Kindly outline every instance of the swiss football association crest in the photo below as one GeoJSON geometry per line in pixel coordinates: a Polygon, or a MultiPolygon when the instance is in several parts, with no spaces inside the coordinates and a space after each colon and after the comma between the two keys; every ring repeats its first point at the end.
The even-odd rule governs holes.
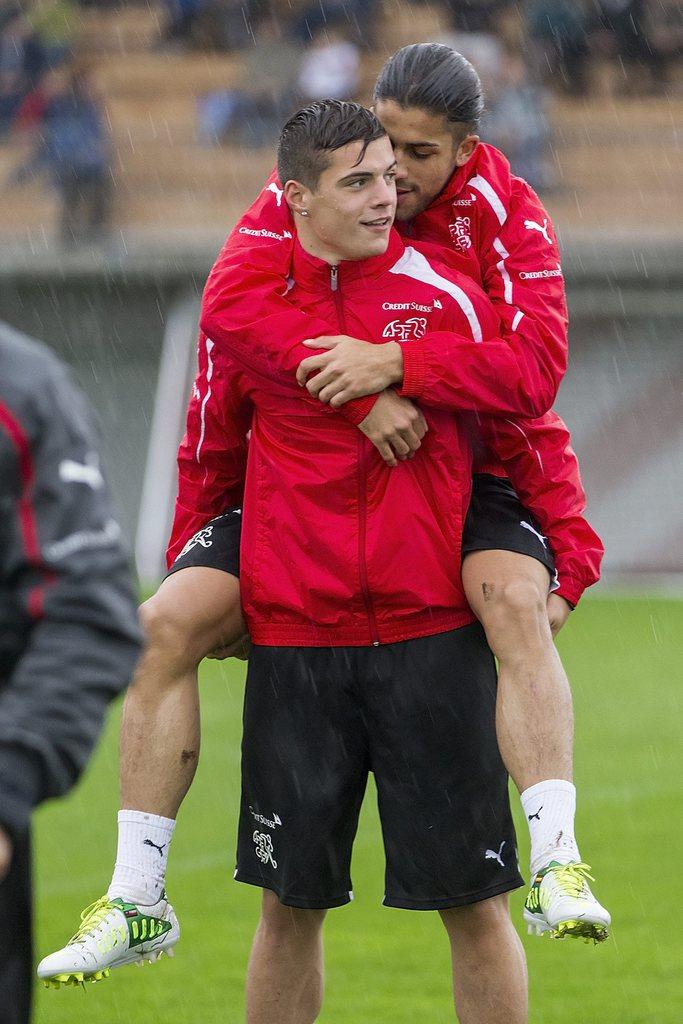
{"type": "Polygon", "coordinates": [[[427,326],[427,320],[423,317],[413,317],[404,321],[394,320],[387,324],[382,333],[383,337],[402,342],[423,337],[426,332],[427,326]]]}
{"type": "Polygon", "coordinates": [[[449,224],[449,230],[454,244],[457,249],[464,252],[471,248],[472,244],[470,235],[471,223],[471,218],[467,216],[458,216],[453,223],[449,224]]]}
{"type": "Polygon", "coordinates": [[[200,530],[186,543],[176,560],[180,559],[198,544],[205,548],[211,547],[213,543],[212,538],[213,526],[211,525],[200,530]]]}
{"type": "Polygon", "coordinates": [[[277,868],[277,863],[273,857],[273,851],[274,849],[271,835],[262,833],[257,830],[253,833],[253,839],[255,846],[256,857],[265,865],[269,863],[272,864],[273,868],[277,868]]]}

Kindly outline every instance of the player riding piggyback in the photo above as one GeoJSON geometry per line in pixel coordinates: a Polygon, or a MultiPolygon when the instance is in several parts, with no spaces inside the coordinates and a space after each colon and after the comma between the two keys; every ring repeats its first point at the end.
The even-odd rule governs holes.
{"type": "MultiPolygon", "coordinates": [[[[500,320],[499,335],[482,346],[452,335],[449,351],[451,382],[463,410],[500,412],[503,399],[543,469],[543,482],[515,479],[517,495],[509,486],[500,465],[478,438],[475,454],[473,496],[465,528],[463,574],[466,594],[499,661],[499,685],[510,719],[498,732],[504,761],[520,792],[531,834],[531,869],[535,879],[524,914],[531,928],[554,931],[568,909],[580,913],[584,924],[560,932],[604,938],[610,917],[590,894],[574,835],[575,788],[572,784],[571,690],[547,629],[542,566],[557,574],[555,591],[546,602],[552,632],[559,630],[585,589],[597,580],[603,546],[583,517],[585,496],[567,428],[550,408],[567,365],[567,311],[559,251],[551,220],[530,185],[510,173],[508,161],[498,150],[480,143],[475,133],[484,105],[477,74],[458,53],[437,44],[419,44],[399,50],[382,69],[375,90],[375,110],[392,141],[397,160],[397,225],[405,240],[435,243],[440,255],[482,284],[500,320]],[[535,699],[530,700],[529,679],[539,680],[535,699]],[[533,505],[537,522],[525,511],[533,505]]],[[[204,295],[200,347],[208,342],[236,354],[261,350],[264,334],[274,331],[286,348],[307,344],[328,348],[337,365],[318,356],[309,361],[308,390],[360,425],[378,397],[360,378],[349,384],[345,354],[353,339],[338,336],[341,328],[315,311],[306,316],[287,303],[296,226],[275,173],[226,243],[210,275],[204,295]]],[[[435,356],[438,331],[421,310],[392,310],[383,331],[406,336],[401,394],[421,400],[420,380],[432,380],[443,365],[435,356]]],[[[183,541],[174,533],[168,555],[183,541]]],[[[207,393],[200,373],[200,395],[207,393]]]]}
{"type": "MultiPolygon", "coordinates": [[[[394,548],[381,552],[381,537],[364,534],[372,570],[382,583],[382,562],[396,572],[396,542],[407,556],[396,585],[414,584],[412,569],[428,568],[444,614],[468,614],[463,594],[499,662],[496,737],[504,765],[519,791],[531,835],[532,882],[524,917],[532,928],[557,934],[605,938],[610,917],[590,892],[574,835],[571,693],[551,636],[597,576],[603,546],[586,521],[582,484],[566,426],[550,409],[567,362],[566,308],[556,240],[547,214],[528,185],[511,175],[503,154],[479,143],[475,131],[482,110],[481,88],[470,64],[448,47],[424,44],[398,51],[381,72],[374,101],[397,157],[398,222],[403,242],[394,234],[386,253],[344,255],[321,268],[299,251],[312,212],[274,175],[233,231],[210,276],[202,303],[198,372],[179,456],[179,493],[168,556],[171,573],[144,609],[152,626],[148,671],[139,673],[139,720],[145,707],[161,706],[167,676],[188,697],[164,742],[176,744],[169,764],[184,763],[197,716],[196,667],[217,643],[237,639],[242,631],[239,588],[256,645],[313,647],[331,638],[318,628],[326,622],[334,630],[352,610],[355,627],[352,640],[334,632],[338,643],[380,644],[395,638],[391,605],[381,624],[364,602],[350,605],[350,516],[356,517],[360,493],[374,521],[383,522],[394,548]],[[293,441],[306,456],[297,469],[314,475],[321,451],[333,479],[340,455],[351,466],[351,447],[366,449],[353,497],[334,516],[343,549],[319,558],[316,515],[305,508],[306,486],[298,479],[294,503],[287,461],[262,458],[262,452],[291,453],[293,441]],[[441,433],[443,459],[429,458],[430,482],[441,497],[419,516],[421,558],[410,548],[410,524],[399,513],[419,501],[419,469],[441,433]],[[369,426],[390,394],[396,402],[413,402],[419,416],[405,431],[377,433],[369,426]],[[468,446],[462,433],[462,412],[496,417],[479,433],[472,492],[460,543],[469,482],[464,480],[468,446]],[[299,588],[331,565],[325,581],[340,599],[337,624],[299,588]],[[453,268],[484,286],[498,321],[479,311],[481,292],[462,282],[453,268]],[[282,395],[307,409],[279,425],[282,395]],[[435,515],[448,526],[446,549],[437,529],[430,541],[423,525],[435,515]],[[305,572],[288,563],[285,539],[296,537],[305,572]],[[258,515],[277,539],[259,552],[258,515]],[[386,504],[370,502],[377,481],[393,490],[386,504]],[[240,574],[241,508],[245,494],[244,468],[248,457],[242,555],[247,560],[240,574]],[[460,425],[442,419],[439,409],[456,411],[460,425]],[[508,472],[515,489],[486,445],[490,441],[508,472]],[[401,500],[400,487],[412,485],[411,502],[401,500]],[[358,281],[359,263],[366,262],[366,281],[358,281]],[[194,609],[187,626],[179,612],[194,609]],[[438,481],[439,463],[450,479],[438,481]],[[274,623],[283,607],[288,620],[274,623]],[[330,447],[344,441],[330,461],[330,447]]],[[[156,914],[175,815],[191,781],[193,769],[164,785],[147,766],[143,785],[123,758],[119,853],[108,897],[130,900],[141,913],[156,914]],[[141,846],[147,835],[165,851],[151,866],[141,846]]],[[[490,869],[506,865],[511,841],[488,840],[480,855],[490,869]]],[[[363,232],[386,234],[388,210],[374,210],[362,221],[363,232]]],[[[433,606],[434,591],[409,594],[414,628],[422,606],[433,606]]],[[[147,743],[157,727],[147,722],[147,743]]]]}
{"type": "MultiPolygon", "coordinates": [[[[583,494],[578,467],[565,426],[550,408],[568,363],[567,314],[559,252],[551,222],[538,197],[527,183],[511,174],[506,156],[467,131],[454,147],[451,124],[475,125],[483,109],[482,90],[471,66],[458,55],[451,77],[464,67],[463,81],[452,86],[460,104],[443,128],[416,105],[430,101],[430,86],[422,81],[434,61],[450,60],[454,51],[436,44],[407,47],[395,54],[381,72],[375,91],[375,108],[392,141],[398,164],[396,226],[404,239],[435,243],[435,255],[482,284],[500,320],[499,334],[487,342],[485,353],[470,343],[482,339],[469,331],[460,339],[453,335],[448,355],[462,410],[535,418],[529,442],[550,468],[554,483],[581,500],[583,494]],[[556,457],[560,435],[566,440],[561,458],[556,457]],[[407,78],[416,82],[412,90],[404,85],[407,78]],[[404,104],[416,123],[406,120],[404,104]]],[[[201,405],[207,390],[207,342],[235,353],[261,351],[269,361],[263,334],[273,332],[293,350],[305,336],[312,339],[342,334],[338,324],[314,312],[304,315],[288,301],[296,226],[275,170],[256,200],[230,234],[210,274],[203,296],[196,404],[201,405]]],[[[598,576],[602,548],[594,533],[573,517],[570,537],[548,533],[566,510],[558,506],[558,487],[549,485],[541,496],[541,528],[551,541],[558,577],[557,593],[573,606],[598,576]]],[[[421,310],[387,310],[384,339],[419,340],[419,347],[406,346],[403,394],[420,400],[410,367],[420,359],[430,372],[431,332],[439,329],[421,310]]],[[[201,496],[187,492],[185,504],[198,514],[179,522],[168,546],[171,561],[193,533],[206,525],[201,496]]],[[[505,476],[499,462],[479,443],[475,455],[474,495],[490,486],[490,476],[505,476]]],[[[374,405],[376,395],[347,392],[343,406],[331,401],[352,423],[359,424],[374,405]]],[[[436,374],[442,364],[435,360],[431,371],[436,374]]]]}

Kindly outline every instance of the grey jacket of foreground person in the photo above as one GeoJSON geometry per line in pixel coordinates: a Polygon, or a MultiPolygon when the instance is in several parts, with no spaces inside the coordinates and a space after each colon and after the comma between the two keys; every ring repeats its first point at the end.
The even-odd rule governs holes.
{"type": "Polygon", "coordinates": [[[42,800],[65,793],[79,777],[99,734],[108,702],[127,685],[139,653],[140,637],[132,578],[118,523],[113,519],[110,496],[100,468],[90,411],[67,371],[47,349],[0,324],[0,822],[12,835],[27,830],[30,813],[42,800]]]}

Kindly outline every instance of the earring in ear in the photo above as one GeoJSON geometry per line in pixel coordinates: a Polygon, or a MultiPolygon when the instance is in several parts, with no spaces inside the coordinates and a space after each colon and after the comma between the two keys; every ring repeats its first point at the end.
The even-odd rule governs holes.
{"type": "Polygon", "coordinates": [[[299,212],[302,217],[304,217],[308,216],[308,211],[304,209],[299,210],[299,212]]]}

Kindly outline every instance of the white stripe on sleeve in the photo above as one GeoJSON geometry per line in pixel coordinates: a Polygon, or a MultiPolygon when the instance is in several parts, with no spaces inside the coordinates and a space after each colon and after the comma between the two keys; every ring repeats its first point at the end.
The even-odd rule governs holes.
{"type": "Polygon", "coordinates": [[[489,203],[497,217],[501,226],[504,224],[507,218],[507,212],[501,200],[491,184],[485,178],[480,175],[476,175],[469,180],[467,184],[476,189],[484,196],[489,203]]]}
{"type": "Polygon", "coordinates": [[[505,265],[505,259],[509,258],[509,254],[498,237],[493,242],[493,246],[497,253],[501,256],[501,260],[496,265],[504,282],[504,301],[508,304],[512,304],[512,283],[507,269],[505,265]]]}
{"type": "Polygon", "coordinates": [[[524,315],[524,313],[520,310],[518,310],[513,319],[511,327],[512,331],[516,331],[519,324],[524,315]]]}
{"type": "Polygon", "coordinates": [[[208,337],[206,340],[207,362],[208,364],[206,377],[207,381],[207,391],[202,401],[200,411],[200,421],[201,425],[199,441],[197,445],[195,457],[198,463],[200,460],[201,450],[205,436],[205,432],[206,424],[205,420],[206,412],[206,406],[212,393],[211,384],[214,366],[211,354],[214,344],[208,337]]]}
{"type": "Polygon", "coordinates": [[[403,275],[433,286],[439,290],[452,296],[458,304],[468,321],[474,341],[480,344],[483,340],[482,328],[474,307],[466,293],[453,282],[437,273],[431,266],[425,256],[411,247],[406,247],[403,254],[394,266],[390,268],[390,272],[397,275],[403,275]]]}

